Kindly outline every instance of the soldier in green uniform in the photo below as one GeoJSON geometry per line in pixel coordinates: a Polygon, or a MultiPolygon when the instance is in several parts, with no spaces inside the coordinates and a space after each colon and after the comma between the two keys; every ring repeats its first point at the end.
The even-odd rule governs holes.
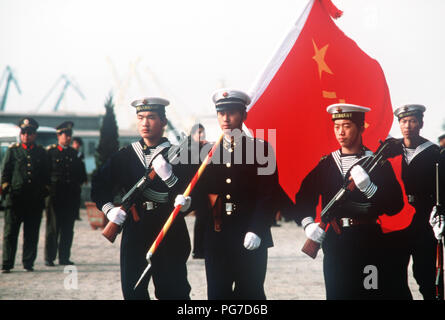
{"type": "Polygon", "coordinates": [[[69,260],[74,233],[74,225],[77,214],[78,191],[79,186],[84,180],[84,174],[81,161],[77,155],[77,151],[70,146],[72,134],[73,122],[67,121],[57,127],[57,133],[58,143],[48,147],[48,156],[50,183],[50,193],[47,205],[47,218],[45,252],[45,264],[48,266],[53,266],[58,252],[59,265],[70,265],[75,264],[69,260]]]}
{"type": "Polygon", "coordinates": [[[33,267],[37,254],[37,249],[41,219],[44,206],[44,199],[47,194],[48,176],[48,168],[46,152],[42,146],[35,144],[37,134],[38,122],[31,118],[24,118],[19,122],[20,132],[20,143],[16,143],[10,146],[6,153],[3,164],[1,177],[3,194],[5,198],[5,219],[3,239],[3,258],[2,273],[9,273],[14,266],[16,252],[19,232],[22,222],[24,226],[24,237],[22,261],[24,268],[28,271],[33,271],[33,267]]]}

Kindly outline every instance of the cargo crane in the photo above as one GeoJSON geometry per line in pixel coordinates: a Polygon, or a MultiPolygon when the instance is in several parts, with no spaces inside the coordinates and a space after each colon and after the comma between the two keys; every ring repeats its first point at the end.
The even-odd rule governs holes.
{"type": "Polygon", "coordinates": [[[6,83],[4,91],[2,97],[1,95],[0,107],[0,111],[4,111],[5,109],[10,83],[13,82],[19,94],[21,94],[21,91],[17,81],[12,70],[12,69],[8,66],[7,65],[0,80],[0,87],[5,79],[6,79],[6,83]]]}
{"type": "Polygon", "coordinates": [[[65,93],[70,86],[74,89],[83,100],[85,100],[85,97],[78,87],[73,81],[69,79],[67,75],[63,74],[57,79],[57,81],[56,82],[39,104],[37,108],[37,110],[39,110],[43,104],[61,81],[64,81],[64,85],[53,108],[54,112],[58,111],[60,104],[63,99],[65,95],[65,93]]]}

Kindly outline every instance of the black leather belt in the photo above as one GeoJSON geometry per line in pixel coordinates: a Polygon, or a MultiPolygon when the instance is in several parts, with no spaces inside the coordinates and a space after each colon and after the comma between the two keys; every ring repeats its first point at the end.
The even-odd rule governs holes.
{"type": "Polygon", "coordinates": [[[339,221],[340,226],[345,227],[349,227],[359,225],[373,224],[377,224],[377,219],[361,218],[340,218],[339,221]]]}
{"type": "Polygon", "coordinates": [[[160,205],[159,203],[152,201],[146,201],[142,203],[142,207],[146,212],[150,212],[159,207],[160,205]]]}
{"type": "Polygon", "coordinates": [[[408,203],[412,205],[416,203],[422,203],[429,202],[433,200],[433,196],[429,195],[431,196],[425,195],[421,196],[415,195],[407,195],[408,201],[408,203]]]}

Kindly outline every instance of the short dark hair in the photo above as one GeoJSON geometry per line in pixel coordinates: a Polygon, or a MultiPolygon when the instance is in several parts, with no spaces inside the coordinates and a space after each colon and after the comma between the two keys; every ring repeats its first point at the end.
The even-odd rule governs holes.
{"type": "Polygon", "coordinates": [[[196,133],[195,132],[199,130],[200,129],[201,129],[205,130],[204,126],[200,123],[197,123],[193,125],[190,131],[191,136],[192,135],[196,133]]]}
{"type": "Polygon", "coordinates": [[[77,142],[81,147],[83,145],[83,141],[82,138],[78,137],[73,137],[72,140],[73,142],[77,142]]]}

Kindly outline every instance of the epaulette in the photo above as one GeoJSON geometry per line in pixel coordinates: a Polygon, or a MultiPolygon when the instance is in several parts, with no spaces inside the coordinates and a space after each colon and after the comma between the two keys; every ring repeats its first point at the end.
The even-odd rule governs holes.
{"type": "Polygon", "coordinates": [[[325,161],[323,160],[327,159],[328,155],[325,155],[321,157],[319,161],[320,162],[325,161]]]}
{"type": "Polygon", "coordinates": [[[11,148],[15,148],[20,146],[20,143],[17,142],[12,144],[8,147],[11,148]]]}
{"type": "Polygon", "coordinates": [[[57,147],[57,144],[53,144],[51,145],[50,145],[45,149],[49,150],[53,149],[57,147]]]}

